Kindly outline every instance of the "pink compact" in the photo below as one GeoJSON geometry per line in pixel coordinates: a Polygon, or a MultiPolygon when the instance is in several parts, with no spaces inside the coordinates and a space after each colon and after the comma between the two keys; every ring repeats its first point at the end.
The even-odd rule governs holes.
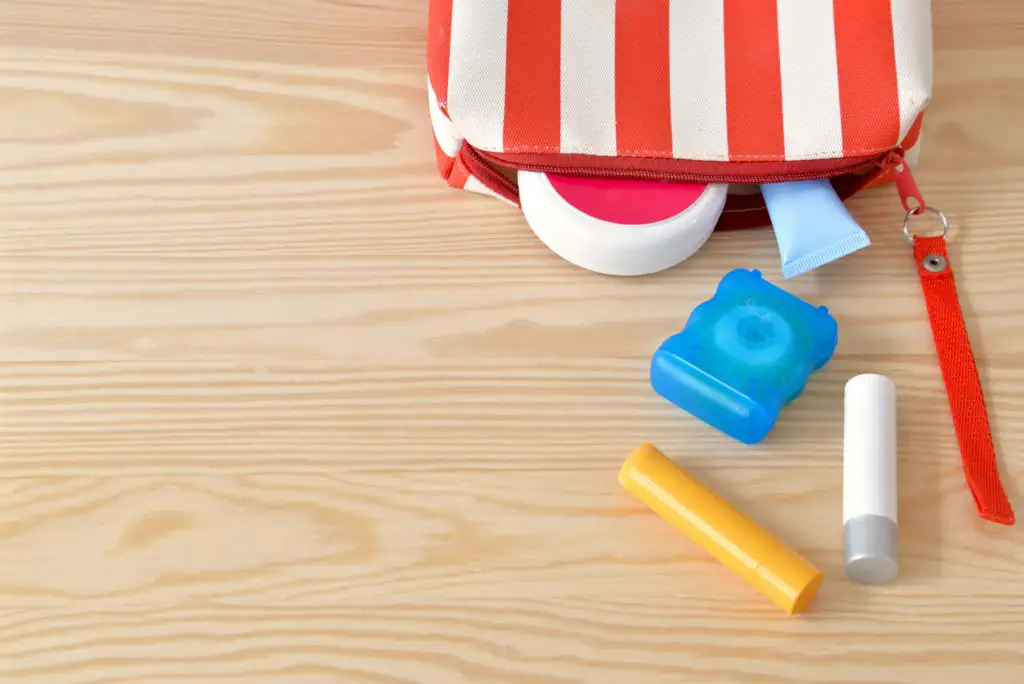
{"type": "Polygon", "coordinates": [[[710,235],[722,212],[728,185],[696,185],[656,181],[574,177],[532,172],[519,172],[520,201],[528,223],[540,239],[554,252],[568,261],[589,270],[612,275],[641,275],[660,271],[680,263],[699,249],[710,235]]]}

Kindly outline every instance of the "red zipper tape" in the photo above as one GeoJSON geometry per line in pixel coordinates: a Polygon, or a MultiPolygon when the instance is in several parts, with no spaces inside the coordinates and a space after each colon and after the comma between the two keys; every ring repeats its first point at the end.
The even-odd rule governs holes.
{"type": "Polygon", "coordinates": [[[481,151],[474,148],[474,152],[489,163],[515,169],[569,175],[692,183],[751,183],[780,182],[833,177],[855,172],[875,170],[888,159],[887,154],[863,157],[779,162],[721,162],[660,158],[618,157],[572,154],[500,153],[481,151]]]}
{"type": "MultiPolygon", "coordinates": [[[[582,176],[614,177],[641,180],[712,183],[723,182],[777,182],[810,178],[830,177],[838,195],[845,200],[888,172],[890,167],[889,153],[881,159],[877,157],[818,160],[778,163],[743,163],[701,162],[671,159],[642,159],[572,155],[502,154],[481,151],[464,143],[460,155],[467,168],[482,182],[511,202],[518,205],[518,186],[497,171],[497,167],[519,170],[548,172],[582,176]]],[[[723,230],[750,228],[768,225],[769,219],[763,198],[759,195],[730,195],[717,228],[723,230]]]]}
{"type": "Polygon", "coordinates": [[[943,376],[967,482],[981,517],[1000,524],[1014,525],[1015,516],[999,477],[996,456],[982,388],[957,293],[955,281],[944,236],[914,238],[914,251],[935,344],[943,376]]]}
{"type": "Polygon", "coordinates": [[[519,206],[519,193],[517,184],[507,178],[484,160],[476,149],[469,145],[463,143],[458,156],[471,174],[487,187],[514,205],[519,206]]]}

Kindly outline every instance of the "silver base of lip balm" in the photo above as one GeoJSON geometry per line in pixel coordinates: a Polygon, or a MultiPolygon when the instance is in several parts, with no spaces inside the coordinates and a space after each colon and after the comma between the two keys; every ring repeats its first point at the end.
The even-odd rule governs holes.
{"type": "Polygon", "coordinates": [[[845,573],[850,580],[866,584],[884,584],[895,578],[898,573],[898,525],[892,520],[882,515],[864,515],[848,521],[844,527],[845,573]]]}

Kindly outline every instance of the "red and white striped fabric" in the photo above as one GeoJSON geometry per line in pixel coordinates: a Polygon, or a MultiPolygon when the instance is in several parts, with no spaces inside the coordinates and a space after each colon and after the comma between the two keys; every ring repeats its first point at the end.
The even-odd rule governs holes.
{"type": "Polygon", "coordinates": [[[451,121],[441,109],[435,96],[433,88],[428,83],[430,115],[434,136],[434,145],[438,171],[451,187],[470,191],[498,198],[510,203],[514,203],[493,190],[472,174],[459,155],[464,140],[458,135],[451,121]]]}
{"type": "Polygon", "coordinates": [[[428,63],[439,155],[455,162],[461,140],[485,152],[663,158],[725,162],[774,162],[863,157],[885,153],[903,140],[930,98],[932,82],[930,0],[431,0],[428,63]]]}
{"type": "Polygon", "coordinates": [[[451,187],[494,197],[514,205],[515,203],[492,189],[473,175],[459,155],[463,142],[450,119],[441,109],[435,95],[434,88],[428,83],[430,115],[434,136],[434,145],[438,171],[451,187]]]}

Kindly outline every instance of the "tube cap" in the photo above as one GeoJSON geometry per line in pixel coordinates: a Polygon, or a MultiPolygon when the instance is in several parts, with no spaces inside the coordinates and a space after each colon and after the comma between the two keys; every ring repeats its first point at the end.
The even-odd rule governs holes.
{"type": "Polygon", "coordinates": [[[882,584],[890,581],[896,577],[898,572],[898,543],[896,523],[887,517],[878,515],[864,515],[848,521],[844,526],[845,571],[848,578],[854,581],[867,584],[882,584]]]}

